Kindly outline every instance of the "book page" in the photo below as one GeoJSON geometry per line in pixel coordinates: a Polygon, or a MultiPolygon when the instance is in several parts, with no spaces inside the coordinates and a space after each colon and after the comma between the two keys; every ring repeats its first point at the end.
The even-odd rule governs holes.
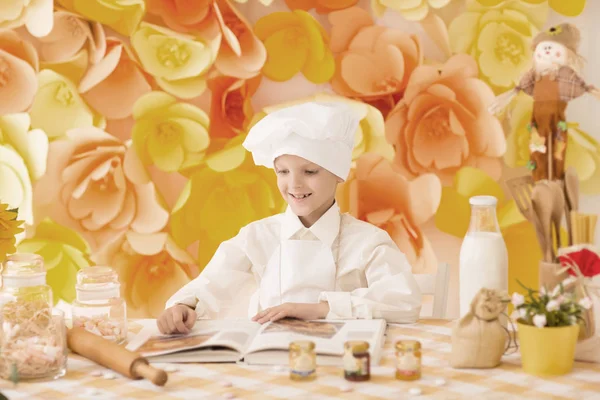
{"type": "Polygon", "coordinates": [[[369,342],[371,346],[377,346],[378,337],[381,333],[381,329],[385,329],[385,323],[380,320],[318,321],[308,321],[293,319],[285,319],[267,324],[261,329],[252,342],[247,353],[257,352],[263,350],[288,350],[290,342],[297,340],[309,340],[315,342],[315,349],[318,354],[343,355],[343,343],[348,340],[364,340],[369,342]]]}
{"type": "Polygon", "coordinates": [[[196,349],[223,347],[229,348],[242,354],[249,345],[261,326],[257,323],[246,320],[198,320],[191,332],[187,334],[162,335],[155,326],[145,327],[127,346],[128,350],[140,352],[145,357],[176,353],[196,349]]]}

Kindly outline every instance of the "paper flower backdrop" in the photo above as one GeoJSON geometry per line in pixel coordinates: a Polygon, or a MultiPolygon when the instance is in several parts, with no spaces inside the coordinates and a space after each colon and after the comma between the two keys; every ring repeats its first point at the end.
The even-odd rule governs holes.
{"type": "MultiPolygon", "coordinates": [[[[387,231],[410,260],[416,273],[432,271],[443,254],[429,229],[434,220],[438,234],[462,237],[469,220],[468,196],[493,193],[500,199],[499,220],[511,256],[511,274],[528,283],[529,269],[540,257],[532,229],[502,190],[501,181],[505,174],[525,169],[531,101],[521,96],[509,108],[510,125],[491,116],[486,109],[494,95],[514,85],[530,61],[530,39],[545,26],[551,12],[568,18],[583,12],[585,0],[371,0],[252,0],[3,0],[0,9],[0,201],[17,210],[27,232],[17,234],[17,250],[35,252],[44,257],[56,298],[72,301],[76,270],[94,263],[109,264],[118,270],[132,316],[157,316],[168,297],[202,270],[219,244],[237,233],[247,223],[282,211],[285,207],[271,170],[256,166],[241,144],[249,128],[267,114],[288,104],[313,100],[338,101],[351,105],[362,118],[357,133],[350,179],[340,186],[337,197],[342,209],[387,231]],[[533,246],[526,259],[514,256],[533,246]],[[401,23],[383,23],[389,15],[401,23]]],[[[598,194],[600,186],[600,144],[573,121],[566,161],[577,169],[584,193],[598,194]]],[[[13,251],[12,242],[5,239],[0,250],[13,251]]]]}

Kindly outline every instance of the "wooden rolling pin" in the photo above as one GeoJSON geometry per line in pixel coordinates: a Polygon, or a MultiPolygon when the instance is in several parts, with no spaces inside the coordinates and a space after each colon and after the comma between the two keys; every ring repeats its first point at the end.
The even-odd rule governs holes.
{"type": "Polygon", "coordinates": [[[164,386],[168,379],[167,373],[163,370],[151,366],[146,359],[139,354],[128,350],[120,346],[101,337],[87,331],[83,328],[73,328],[68,330],[67,335],[67,342],[68,346],[72,351],[101,365],[132,379],[138,379],[145,378],[149,380],[157,386],[164,386]]]}

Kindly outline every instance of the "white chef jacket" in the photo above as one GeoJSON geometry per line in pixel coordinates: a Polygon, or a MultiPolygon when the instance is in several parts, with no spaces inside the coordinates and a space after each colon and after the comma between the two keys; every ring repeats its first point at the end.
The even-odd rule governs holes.
{"type": "Polygon", "coordinates": [[[235,237],[222,243],[202,273],[178,291],[167,301],[166,308],[178,304],[185,304],[196,309],[199,318],[215,319],[235,302],[247,302],[240,295],[241,289],[250,283],[255,291],[248,310],[249,319],[261,310],[257,298],[261,277],[270,258],[279,247],[282,238],[296,240],[319,240],[331,248],[334,254],[338,254],[335,290],[323,292],[313,302],[328,301],[330,309],[326,319],[385,319],[389,322],[415,322],[419,316],[422,298],[408,262],[386,231],[348,215],[342,218],[336,203],[310,228],[305,227],[288,206],[286,212],[251,223],[241,229],[235,237]],[[332,248],[339,244],[339,253],[332,248]],[[341,231],[340,240],[335,240],[341,231]]]}

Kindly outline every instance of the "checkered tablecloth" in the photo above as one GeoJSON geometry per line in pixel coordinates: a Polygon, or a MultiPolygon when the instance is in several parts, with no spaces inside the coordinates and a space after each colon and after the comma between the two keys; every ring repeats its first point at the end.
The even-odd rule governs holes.
{"type": "Polygon", "coordinates": [[[490,399],[550,398],[555,399],[600,399],[600,364],[577,363],[571,374],[551,379],[541,379],[525,374],[522,370],[518,353],[504,357],[500,367],[490,370],[456,370],[449,366],[451,322],[436,320],[424,320],[417,324],[388,327],[384,352],[381,365],[373,368],[371,381],[351,384],[351,392],[342,391],[348,388],[341,369],[330,367],[318,367],[318,378],[312,382],[293,382],[289,380],[287,371],[271,367],[254,367],[232,364],[180,364],[175,366],[178,370],[169,374],[169,380],[165,388],[156,387],[146,380],[133,381],[117,375],[116,379],[106,379],[93,373],[106,370],[80,356],[70,355],[67,375],[55,381],[35,383],[20,383],[16,386],[0,380],[0,391],[10,399],[132,399],[155,398],[163,400],[188,399],[315,399],[455,399],[459,398],[490,399]],[[397,339],[418,339],[423,345],[423,378],[413,383],[394,380],[393,345],[397,339]],[[419,396],[409,393],[412,388],[422,389],[419,396]]]}

